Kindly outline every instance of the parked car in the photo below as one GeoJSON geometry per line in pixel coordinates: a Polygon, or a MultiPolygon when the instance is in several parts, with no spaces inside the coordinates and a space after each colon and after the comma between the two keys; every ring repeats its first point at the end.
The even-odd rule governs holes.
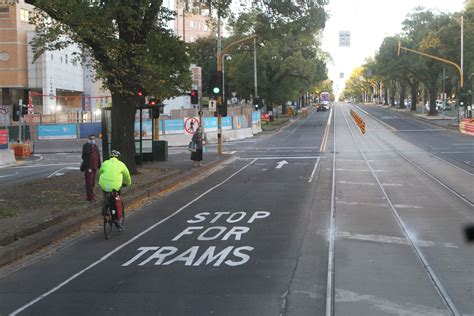
{"type": "Polygon", "coordinates": [[[412,104],[411,99],[405,99],[404,101],[405,107],[411,107],[412,104]]]}
{"type": "MultiPolygon", "coordinates": [[[[436,100],[436,110],[439,111],[447,111],[451,110],[451,109],[450,105],[445,102],[446,101],[440,100],[436,100]]],[[[426,110],[430,111],[429,110],[429,101],[427,101],[425,105],[426,110]]]]}

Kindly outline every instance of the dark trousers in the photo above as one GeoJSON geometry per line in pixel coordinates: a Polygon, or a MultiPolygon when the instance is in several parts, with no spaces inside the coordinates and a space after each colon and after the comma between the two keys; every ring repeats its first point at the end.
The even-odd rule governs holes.
{"type": "Polygon", "coordinates": [[[97,170],[91,169],[86,169],[85,172],[85,183],[87,200],[90,201],[95,200],[94,188],[95,186],[96,176],[97,170]]]}

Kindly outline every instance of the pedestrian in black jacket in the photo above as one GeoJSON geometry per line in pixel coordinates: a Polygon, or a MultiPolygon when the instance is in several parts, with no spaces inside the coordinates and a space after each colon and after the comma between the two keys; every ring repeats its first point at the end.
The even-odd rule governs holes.
{"type": "Polygon", "coordinates": [[[94,202],[95,198],[94,190],[96,179],[96,174],[101,165],[100,152],[98,147],[95,143],[95,135],[91,134],[88,138],[88,142],[83,145],[82,156],[81,171],[85,172],[85,184],[87,201],[94,202]]]}

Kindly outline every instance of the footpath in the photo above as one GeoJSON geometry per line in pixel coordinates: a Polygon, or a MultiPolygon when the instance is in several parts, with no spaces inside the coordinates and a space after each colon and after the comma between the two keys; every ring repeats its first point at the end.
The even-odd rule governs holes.
{"type": "MultiPolygon", "coordinates": [[[[96,185],[95,191],[97,202],[86,202],[84,179],[84,173],[75,171],[61,176],[27,182],[11,186],[2,186],[2,195],[0,199],[0,267],[33,252],[77,231],[87,228],[96,227],[102,222],[101,213],[102,194],[96,185]]],[[[132,186],[123,189],[123,198],[127,214],[132,213],[143,205],[166,193],[198,180],[210,174],[222,163],[232,158],[232,155],[219,155],[211,153],[204,153],[203,167],[194,167],[188,152],[171,155],[173,161],[162,161],[145,164],[138,168],[139,175],[132,175],[132,186]]]]}

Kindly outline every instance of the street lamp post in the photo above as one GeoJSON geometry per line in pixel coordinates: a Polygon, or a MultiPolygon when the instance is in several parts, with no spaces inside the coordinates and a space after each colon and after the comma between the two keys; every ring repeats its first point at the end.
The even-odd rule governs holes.
{"type": "Polygon", "coordinates": [[[225,91],[225,60],[231,60],[231,56],[228,54],[224,54],[222,58],[223,58],[222,61],[222,103],[224,103],[226,102],[225,91]]]}

